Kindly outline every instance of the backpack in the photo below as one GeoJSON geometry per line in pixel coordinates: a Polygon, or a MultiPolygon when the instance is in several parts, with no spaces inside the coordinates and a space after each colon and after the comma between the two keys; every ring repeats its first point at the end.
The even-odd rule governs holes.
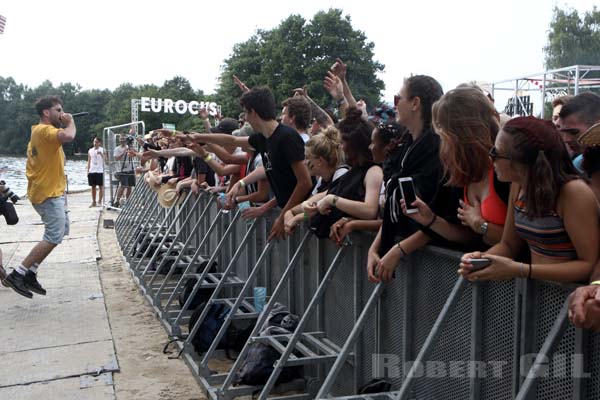
{"type": "MultiPolygon", "coordinates": [[[[235,383],[240,383],[253,386],[266,384],[274,369],[274,364],[280,357],[280,353],[271,346],[260,342],[253,342],[250,346],[240,369],[236,374],[235,383]]],[[[286,383],[302,376],[302,366],[296,366],[294,367],[284,367],[281,372],[275,384],[286,383]]],[[[266,335],[289,334],[290,332],[282,328],[272,326],[263,331],[260,335],[266,335]]]]}
{"type": "MultiPolygon", "coordinates": [[[[213,304],[207,314],[191,342],[197,354],[204,354],[209,348],[220,330],[230,309],[222,304],[213,304]]],[[[216,348],[225,350],[227,357],[233,359],[230,354],[231,349],[237,352],[241,351],[248,339],[255,325],[246,323],[245,327],[243,321],[238,321],[232,320],[225,334],[216,348]]],[[[202,302],[194,311],[190,319],[188,328],[190,332],[206,306],[207,302],[202,302]]]]}
{"type": "MultiPolygon", "coordinates": [[[[213,288],[200,288],[196,293],[189,308],[191,310],[196,309],[200,304],[208,302],[213,293],[215,289],[213,288]]],[[[198,279],[194,277],[191,277],[186,280],[183,290],[180,292],[179,299],[179,304],[182,308],[191,294],[195,285],[198,281],[198,279]]],[[[207,264],[208,260],[203,260],[197,270],[203,270],[207,264]]],[[[215,273],[217,264],[213,263],[209,269],[209,273],[215,273]]]]}
{"type": "MultiPolygon", "coordinates": [[[[229,310],[224,304],[214,304],[211,305],[207,315],[197,331],[194,337],[192,337],[191,342],[197,354],[202,354],[208,350],[217,334],[220,329],[229,310]]],[[[204,302],[196,308],[191,316],[189,323],[189,331],[191,332],[198,319],[206,306],[206,302],[204,302]]],[[[221,348],[220,344],[217,348],[221,348]]]]}

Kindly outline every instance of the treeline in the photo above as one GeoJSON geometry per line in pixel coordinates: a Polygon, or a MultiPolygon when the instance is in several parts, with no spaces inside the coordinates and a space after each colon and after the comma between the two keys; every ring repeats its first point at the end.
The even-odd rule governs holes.
{"type": "MultiPolygon", "coordinates": [[[[162,86],[122,84],[113,91],[105,89],[82,90],[78,84],[66,83],[55,86],[48,80],[37,87],[31,88],[17,82],[12,77],[0,77],[0,153],[21,155],[25,154],[31,128],[38,120],[34,107],[35,100],[43,95],[56,94],[63,99],[67,112],[89,111],[90,115],[76,119],[78,133],[75,141],[64,146],[65,153],[85,152],[91,145],[92,137],[102,135],[102,128],[131,122],[131,99],[144,97],[165,98],[189,101],[214,101],[221,105],[223,116],[236,117],[241,110],[238,101],[241,91],[233,84],[232,75],[238,75],[248,86],[267,85],[272,88],[279,103],[290,95],[293,88],[306,86],[311,97],[324,107],[332,108],[336,106],[323,88],[323,78],[337,56],[349,65],[347,77],[357,99],[363,98],[369,106],[376,106],[385,84],[375,75],[383,70],[383,65],[373,59],[374,43],[368,42],[364,33],[352,28],[350,16],[342,16],[342,10],[319,11],[309,22],[299,15],[292,15],[271,30],[258,30],[248,41],[235,45],[229,58],[224,61],[218,87],[215,94],[205,95],[203,91],[193,89],[186,78],[178,76],[164,82],[162,86]]],[[[190,114],[139,112],[139,119],[145,122],[147,130],[158,128],[163,123],[173,123],[181,130],[197,130],[203,127],[197,117],[190,114]]]]}
{"type": "MultiPolygon", "coordinates": [[[[65,145],[64,149],[67,154],[87,151],[95,135],[101,137],[103,128],[131,121],[131,100],[142,96],[181,99],[188,101],[206,97],[202,91],[194,90],[187,79],[179,77],[166,81],[162,86],[150,85],[134,86],[130,84],[123,84],[114,90],[81,90],[80,86],[69,83],[64,83],[56,87],[48,80],[35,88],[30,88],[17,82],[11,77],[6,78],[0,77],[0,153],[7,154],[24,155],[30,135],[31,125],[36,124],[39,119],[34,107],[35,100],[45,95],[54,94],[62,98],[67,112],[77,112],[86,111],[91,114],[75,119],[78,133],[74,142],[65,145]]],[[[198,129],[201,125],[193,115],[139,113],[139,119],[145,121],[147,128],[152,129],[160,127],[162,122],[175,123],[181,129],[198,129]]]]}

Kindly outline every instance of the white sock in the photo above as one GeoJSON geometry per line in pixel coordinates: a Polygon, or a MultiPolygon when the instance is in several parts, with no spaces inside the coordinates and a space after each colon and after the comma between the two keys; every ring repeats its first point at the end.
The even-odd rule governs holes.
{"type": "Polygon", "coordinates": [[[24,276],[25,276],[27,272],[27,267],[26,269],[23,265],[19,265],[15,270],[16,271],[20,274],[24,276]]]}
{"type": "Polygon", "coordinates": [[[38,263],[34,263],[29,269],[29,271],[32,271],[35,275],[37,272],[37,268],[38,270],[39,265],[38,263]]]}

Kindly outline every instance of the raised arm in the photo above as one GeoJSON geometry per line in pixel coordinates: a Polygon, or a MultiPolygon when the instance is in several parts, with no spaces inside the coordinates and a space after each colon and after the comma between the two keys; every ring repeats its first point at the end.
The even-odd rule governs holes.
{"type": "Polygon", "coordinates": [[[61,115],[61,121],[67,126],[64,128],[59,130],[57,134],[58,139],[60,143],[64,144],[72,141],[75,139],[76,131],[76,127],[73,118],[71,114],[66,113],[61,115]]]}

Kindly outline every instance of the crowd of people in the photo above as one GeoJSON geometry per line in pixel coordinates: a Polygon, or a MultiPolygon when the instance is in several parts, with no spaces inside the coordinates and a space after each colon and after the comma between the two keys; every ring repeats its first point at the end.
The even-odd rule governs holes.
{"type": "MultiPolygon", "coordinates": [[[[364,101],[355,99],[346,77],[346,64],[338,59],[324,78],[324,87],[338,105],[338,115],[321,108],[302,87],[294,90],[282,103],[280,115],[271,89],[261,86],[250,89],[238,77],[233,78],[241,91],[240,104],[244,111],[238,118],[222,118],[212,127],[207,110],[199,110],[206,133],[159,129],[138,140],[142,149],[137,153],[125,142],[115,149],[114,156],[127,170],[118,191],[130,191],[131,158],[138,157],[145,182],[158,193],[163,206],[172,206],[183,193],[198,194],[201,189],[219,194],[219,206],[229,210],[239,206],[244,218],[258,218],[272,209],[276,210],[268,240],[289,236],[304,221],[319,238],[328,238],[340,246],[352,231],[371,231],[376,233],[368,252],[366,270],[371,282],[390,282],[404,257],[430,243],[464,251],[457,272],[470,281],[522,278],[586,284],[572,294],[570,316],[575,326],[600,329],[600,230],[599,219],[600,185],[600,96],[592,92],[555,98],[550,121],[530,116],[512,118],[496,111],[491,93],[477,84],[463,84],[445,93],[436,79],[421,74],[406,78],[394,100],[394,107],[380,106],[369,111],[364,101]],[[408,183],[415,196],[411,198],[404,183],[408,183]]],[[[93,175],[106,156],[98,139],[90,151],[89,173],[93,175]]],[[[44,123],[55,126],[52,111],[63,103],[51,100],[40,113],[44,123]]],[[[27,285],[12,274],[11,286],[28,295],[27,285]]],[[[72,137],[68,127],[60,130],[56,146],[72,137]]],[[[38,258],[27,259],[19,273],[24,277],[38,258]]],[[[64,201],[53,192],[46,195],[57,202],[64,201]]],[[[61,241],[48,236],[49,248],[61,241]]],[[[71,119],[60,110],[61,118],[71,119]]],[[[90,185],[98,183],[92,175],[90,185]]]]}
{"type": "Polygon", "coordinates": [[[277,209],[268,240],[288,236],[304,221],[319,238],[329,238],[340,246],[352,231],[377,232],[368,252],[366,269],[371,282],[390,281],[405,256],[430,243],[464,251],[457,272],[470,281],[522,278],[587,284],[571,295],[571,320],[576,326],[600,329],[600,230],[599,219],[600,189],[600,95],[589,92],[554,99],[551,121],[530,116],[512,118],[496,111],[491,93],[477,84],[463,84],[445,93],[435,78],[422,75],[408,77],[394,99],[394,107],[378,106],[369,113],[365,102],[356,100],[346,79],[346,65],[339,58],[324,78],[324,87],[338,103],[340,119],[317,105],[303,89],[295,89],[281,105],[281,115],[269,87],[248,88],[239,78],[233,77],[242,92],[240,103],[245,112],[236,119],[224,118],[213,128],[205,111],[199,112],[208,133],[156,129],[144,145],[145,151],[130,154],[141,158],[147,183],[159,193],[166,185],[179,195],[187,186],[196,194],[202,189],[221,194],[219,205],[229,210],[239,205],[244,218],[255,218],[277,209]],[[408,204],[402,182],[409,181],[416,195],[408,204]]]}

